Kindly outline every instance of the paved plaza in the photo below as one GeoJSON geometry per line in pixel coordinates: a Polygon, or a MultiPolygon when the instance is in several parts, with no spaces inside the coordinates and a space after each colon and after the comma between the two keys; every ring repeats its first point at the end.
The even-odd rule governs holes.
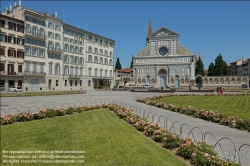
{"type": "Polygon", "coordinates": [[[45,108],[45,105],[50,107],[55,106],[57,107],[62,106],[62,107],[70,105],[73,106],[80,106],[80,102],[82,104],[100,102],[104,103],[105,102],[122,101],[124,105],[128,106],[133,109],[137,111],[139,115],[147,117],[153,121],[160,123],[164,127],[173,132],[176,132],[177,134],[182,133],[183,138],[188,136],[196,140],[204,140],[204,134],[205,136],[205,141],[211,145],[215,145],[217,141],[225,137],[229,139],[224,139],[220,142],[219,142],[223,150],[219,147],[219,143],[215,148],[221,156],[224,156],[229,158],[233,158],[235,157],[237,162],[239,161],[238,155],[240,157],[242,165],[247,165],[250,161],[250,146],[243,146],[239,154],[234,156],[234,151],[235,153],[233,142],[237,151],[242,144],[250,144],[250,132],[243,131],[214,123],[195,118],[181,114],[147,105],[134,101],[134,96],[152,95],[154,94],[142,93],[138,92],[114,91],[88,91],[87,94],[66,95],[50,96],[21,97],[7,97],[1,98],[1,115],[3,116],[5,111],[8,111],[10,113],[14,113],[18,110],[23,111],[28,111],[23,107],[28,107],[35,111],[39,108],[45,108]],[[180,126],[184,123],[182,130],[180,132],[180,126]],[[194,129],[190,134],[190,129],[194,128],[194,129]],[[166,121],[167,117],[169,117],[167,123],[166,121]],[[159,118],[162,114],[163,116],[159,118]]]}

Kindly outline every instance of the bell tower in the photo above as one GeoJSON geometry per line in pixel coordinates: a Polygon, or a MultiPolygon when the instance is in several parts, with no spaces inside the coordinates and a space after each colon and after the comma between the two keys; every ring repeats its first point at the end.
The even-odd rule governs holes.
{"type": "Polygon", "coordinates": [[[152,25],[151,20],[150,18],[147,32],[146,41],[146,47],[149,42],[149,37],[152,33],[152,25]]]}

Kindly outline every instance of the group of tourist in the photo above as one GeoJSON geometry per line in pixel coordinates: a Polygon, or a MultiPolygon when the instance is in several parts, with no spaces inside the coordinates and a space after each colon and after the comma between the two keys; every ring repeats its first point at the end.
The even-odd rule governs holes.
{"type": "Polygon", "coordinates": [[[217,87],[217,93],[222,94],[223,94],[224,90],[224,87],[222,85],[219,87],[217,87]]]}

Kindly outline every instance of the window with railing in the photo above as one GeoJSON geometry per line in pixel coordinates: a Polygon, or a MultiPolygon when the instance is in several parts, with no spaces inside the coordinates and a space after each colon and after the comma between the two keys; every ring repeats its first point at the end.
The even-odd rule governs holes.
{"type": "Polygon", "coordinates": [[[59,59],[60,61],[61,57],[61,54],[57,54],[56,52],[55,57],[55,59],[59,59]]]}
{"type": "Polygon", "coordinates": [[[12,49],[9,49],[8,52],[8,57],[16,57],[16,51],[12,49]]]}
{"type": "Polygon", "coordinates": [[[60,51],[60,44],[58,43],[55,44],[55,49],[56,51],[60,51]]]}
{"type": "Polygon", "coordinates": [[[49,75],[52,75],[52,70],[53,64],[51,62],[49,65],[49,75]]]}
{"type": "Polygon", "coordinates": [[[5,28],[5,20],[0,19],[2,20],[1,21],[0,26],[3,28],[5,28]]]}
{"type": "Polygon", "coordinates": [[[1,47],[0,48],[0,56],[5,55],[5,48],[1,47]]]}
{"type": "Polygon", "coordinates": [[[64,74],[68,75],[69,73],[69,68],[68,67],[64,67],[64,74]]]}
{"type": "Polygon", "coordinates": [[[25,55],[30,55],[30,47],[25,47],[25,55]]]}
{"type": "Polygon", "coordinates": [[[110,77],[112,77],[112,70],[110,70],[110,77]]]}
{"type": "Polygon", "coordinates": [[[70,56],[70,64],[74,64],[73,63],[74,56],[70,56]]]}
{"type": "Polygon", "coordinates": [[[37,27],[32,27],[32,35],[37,35],[37,27]]]}
{"type": "Polygon", "coordinates": [[[59,71],[60,67],[59,65],[55,65],[55,75],[60,75],[60,69],[59,71]]]}
{"type": "Polygon", "coordinates": [[[17,24],[17,32],[25,33],[24,32],[24,26],[19,24],[17,24]]]}
{"type": "Polygon", "coordinates": [[[107,70],[105,70],[105,77],[107,77],[107,70]]]}
{"type": "Polygon", "coordinates": [[[24,58],[24,52],[22,51],[17,51],[17,58],[24,58]]]}
{"type": "Polygon", "coordinates": [[[44,57],[45,50],[43,49],[39,49],[39,55],[40,57],[44,57]]]}
{"type": "Polygon", "coordinates": [[[74,46],[70,46],[70,52],[73,53],[74,51],[74,46]]]}
{"type": "Polygon", "coordinates": [[[113,65],[113,62],[111,58],[109,64],[112,65],[113,65]]]}
{"type": "Polygon", "coordinates": [[[83,54],[83,49],[84,48],[80,47],[80,54],[83,54]]]}
{"type": "Polygon", "coordinates": [[[100,77],[102,77],[102,75],[103,69],[100,69],[100,77]]]}
{"type": "Polygon", "coordinates": [[[78,64],[78,57],[75,57],[75,64],[78,64]]]}
{"type": "Polygon", "coordinates": [[[18,65],[18,72],[21,73],[22,73],[23,69],[22,71],[23,67],[22,65],[18,65]]]}
{"type": "Polygon", "coordinates": [[[88,62],[92,62],[92,56],[90,54],[88,57],[88,62]]]}
{"type": "Polygon", "coordinates": [[[54,43],[53,42],[49,42],[48,44],[48,48],[51,50],[53,50],[54,46],[54,43]]]}
{"type": "Polygon", "coordinates": [[[60,31],[60,26],[59,25],[55,25],[55,30],[60,31]]]}
{"type": "Polygon", "coordinates": [[[96,55],[94,61],[96,63],[98,63],[98,57],[96,55]]]}
{"type": "Polygon", "coordinates": [[[29,72],[30,70],[30,62],[25,62],[25,71],[29,72]]]}
{"type": "Polygon", "coordinates": [[[60,40],[60,35],[59,34],[55,34],[55,38],[56,40],[60,40]]]}
{"type": "Polygon", "coordinates": [[[89,72],[88,75],[91,76],[92,72],[91,74],[92,70],[92,68],[89,68],[88,71],[89,72]]]}
{"type": "Polygon", "coordinates": [[[88,48],[88,52],[91,53],[92,53],[92,47],[90,45],[88,48]]]}
{"type": "Polygon", "coordinates": [[[97,76],[97,73],[98,69],[96,67],[95,72],[95,76],[97,76]]]}
{"type": "Polygon", "coordinates": [[[68,63],[69,61],[69,56],[68,55],[64,55],[64,63],[68,63]]]}
{"type": "Polygon", "coordinates": [[[5,35],[4,34],[0,34],[0,41],[3,42],[5,41],[5,35]]]}
{"type": "Polygon", "coordinates": [[[10,20],[8,26],[9,24],[9,28],[7,29],[12,30],[16,31],[16,23],[10,22],[10,20]]]}
{"type": "Polygon", "coordinates": [[[80,74],[82,77],[83,73],[83,68],[80,68],[80,74]]]}

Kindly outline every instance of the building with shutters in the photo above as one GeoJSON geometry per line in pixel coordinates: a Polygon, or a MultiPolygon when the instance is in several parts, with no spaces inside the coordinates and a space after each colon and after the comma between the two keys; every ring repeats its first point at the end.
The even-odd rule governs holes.
{"type": "Polygon", "coordinates": [[[186,48],[181,45],[178,38],[181,35],[165,27],[162,27],[153,33],[152,29],[152,25],[150,20],[146,39],[146,47],[138,53],[133,59],[133,71],[135,78],[135,82],[140,84],[143,83],[154,84],[158,87],[177,87],[182,86],[186,87],[190,84],[194,86],[195,84],[195,69],[196,57],[190,50],[186,48]]]}
{"type": "MultiPolygon", "coordinates": [[[[19,0],[19,5],[15,5],[13,9],[7,10],[3,13],[2,13],[5,17],[12,18],[22,21],[24,28],[23,38],[25,38],[25,42],[22,48],[24,54],[22,76],[23,80],[21,84],[23,91],[33,91],[56,90],[69,90],[92,89],[100,84],[114,86],[113,75],[114,66],[113,61],[114,45],[115,41],[107,38],[75,27],[67,24],[57,17],[57,13],[50,15],[46,13],[42,13],[26,8],[21,7],[21,3],[19,0]]],[[[15,81],[13,85],[18,85],[15,81]]]]}
{"type": "Polygon", "coordinates": [[[24,31],[24,21],[11,17],[6,16],[1,14],[1,20],[0,43],[1,41],[0,50],[0,86],[6,90],[11,86],[18,85],[22,86],[22,85],[24,81],[24,31]]]}

